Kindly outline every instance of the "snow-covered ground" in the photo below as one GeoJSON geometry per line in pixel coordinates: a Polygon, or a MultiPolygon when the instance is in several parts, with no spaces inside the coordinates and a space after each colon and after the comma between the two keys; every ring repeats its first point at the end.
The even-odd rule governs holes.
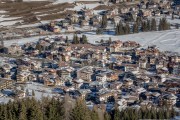
{"type": "MultiPolygon", "coordinates": [[[[179,52],[180,54],[180,30],[178,29],[179,30],[174,29],[174,30],[161,31],[151,32],[145,32],[134,34],[125,35],[117,36],[111,35],[113,34],[96,35],[96,33],[92,32],[83,33],[87,36],[87,37],[90,43],[95,44],[96,44],[96,41],[100,41],[101,39],[106,40],[108,40],[110,36],[112,40],[120,40],[125,41],[129,40],[131,41],[135,41],[141,44],[143,46],[141,47],[146,47],[150,45],[157,45],[157,48],[158,46],[160,50],[165,51],[179,52]]],[[[5,46],[8,46],[14,43],[17,43],[21,45],[26,43],[29,42],[34,42],[38,41],[38,39],[45,36],[36,37],[26,38],[13,40],[5,41],[5,46]]],[[[71,38],[72,40],[73,35],[74,34],[64,34],[59,36],[68,36],[70,40],[71,38]]],[[[51,37],[58,36],[56,35],[52,35],[54,36],[49,36],[51,37]]]]}
{"type": "Polygon", "coordinates": [[[32,90],[34,90],[35,96],[35,98],[39,100],[43,97],[47,97],[60,96],[60,94],[58,94],[52,93],[52,88],[48,87],[46,87],[42,84],[37,83],[33,82],[31,83],[33,84],[27,84],[25,88],[25,92],[27,89],[30,95],[32,94],[32,90]]]}
{"type": "Polygon", "coordinates": [[[22,22],[22,20],[17,20],[21,18],[19,17],[9,17],[4,15],[0,15],[0,26],[8,26],[16,24],[14,23],[22,22]]]}
{"type": "Polygon", "coordinates": [[[71,8],[68,10],[77,10],[78,11],[84,8],[89,9],[93,9],[99,5],[101,4],[99,3],[96,3],[92,4],[80,4],[74,7],[75,8],[71,8]]]}
{"type": "Polygon", "coordinates": [[[4,97],[0,97],[0,104],[5,103],[9,103],[7,102],[12,101],[14,100],[8,97],[2,96],[4,97]]]}
{"type": "MultiPolygon", "coordinates": [[[[38,1],[48,1],[56,3],[62,3],[67,2],[71,3],[77,1],[97,1],[95,0],[22,0],[25,2],[38,1]]],[[[13,1],[15,0],[11,0],[13,1]]]]}

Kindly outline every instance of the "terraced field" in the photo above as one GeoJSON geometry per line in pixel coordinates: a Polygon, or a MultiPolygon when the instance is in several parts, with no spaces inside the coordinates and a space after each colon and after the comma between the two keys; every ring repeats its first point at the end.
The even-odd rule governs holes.
{"type": "Polygon", "coordinates": [[[40,20],[50,20],[64,18],[68,13],[69,12],[74,12],[69,10],[67,12],[65,9],[74,7],[74,4],[72,3],[62,3],[54,4],[51,2],[45,1],[27,2],[14,2],[10,1],[2,2],[1,0],[0,5],[0,25],[4,26],[8,25],[8,23],[13,22],[14,24],[17,23],[18,25],[21,24],[30,24],[38,22],[40,20]]]}

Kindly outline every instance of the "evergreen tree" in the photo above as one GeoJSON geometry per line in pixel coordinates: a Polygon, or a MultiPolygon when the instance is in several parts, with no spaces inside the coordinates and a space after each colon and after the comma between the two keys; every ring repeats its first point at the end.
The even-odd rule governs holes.
{"type": "Polygon", "coordinates": [[[119,25],[118,23],[115,29],[115,34],[118,35],[119,35],[119,25]]]}
{"type": "Polygon", "coordinates": [[[176,24],[175,27],[177,29],[179,29],[179,24],[176,24]]]}
{"type": "Polygon", "coordinates": [[[143,21],[141,25],[141,30],[142,32],[146,32],[147,30],[147,25],[145,21],[143,21]]]}
{"type": "Polygon", "coordinates": [[[151,119],[157,119],[156,113],[156,109],[154,108],[152,108],[151,111],[151,119]]]}
{"type": "Polygon", "coordinates": [[[42,50],[42,46],[38,43],[36,44],[36,48],[34,49],[39,50],[39,52],[40,54],[42,50]]]}
{"type": "Polygon", "coordinates": [[[128,24],[126,23],[125,27],[124,25],[123,28],[123,33],[126,34],[130,34],[130,28],[128,24]]]}
{"type": "Polygon", "coordinates": [[[162,18],[161,23],[162,21],[161,25],[162,23],[162,30],[168,30],[168,24],[166,18],[162,18]]]}
{"type": "Polygon", "coordinates": [[[101,28],[97,28],[96,33],[98,35],[103,33],[103,30],[101,28]]]}
{"type": "Polygon", "coordinates": [[[26,91],[26,96],[29,96],[29,92],[27,88],[26,91]]]}
{"type": "Polygon", "coordinates": [[[79,100],[76,101],[76,105],[75,106],[72,110],[71,115],[71,120],[91,120],[91,116],[89,110],[87,109],[85,103],[84,105],[84,101],[79,99],[79,100]]]}
{"type": "Polygon", "coordinates": [[[26,120],[27,118],[26,113],[27,115],[26,110],[26,108],[24,103],[23,101],[20,105],[20,111],[19,116],[19,120],[26,120]]]}
{"type": "Polygon", "coordinates": [[[124,35],[123,25],[120,21],[119,23],[119,25],[118,32],[119,30],[119,35],[124,35]]]}
{"type": "Polygon", "coordinates": [[[108,44],[111,44],[112,40],[111,41],[111,37],[109,37],[108,44]]]}
{"type": "Polygon", "coordinates": [[[71,43],[75,44],[79,44],[79,39],[77,35],[75,33],[73,37],[73,42],[71,43]]]}
{"type": "Polygon", "coordinates": [[[106,28],[107,26],[107,16],[105,15],[102,16],[101,26],[102,28],[106,28]]]}
{"type": "Polygon", "coordinates": [[[170,29],[170,25],[167,21],[166,18],[162,18],[161,20],[160,18],[159,27],[159,31],[164,30],[169,30],[170,29]]]}
{"type": "Polygon", "coordinates": [[[111,120],[111,117],[106,111],[104,115],[104,120],[111,120]]]}
{"type": "Polygon", "coordinates": [[[104,43],[104,41],[105,40],[101,39],[100,43],[104,43]]]}
{"type": "Polygon", "coordinates": [[[138,16],[136,19],[136,24],[139,26],[141,23],[142,22],[141,17],[138,16]]]}
{"type": "Polygon", "coordinates": [[[65,43],[68,43],[69,41],[68,36],[66,36],[65,43]]]}
{"type": "Polygon", "coordinates": [[[113,120],[119,120],[120,118],[120,110],[119,112],[118,108],[115,108],[114,112],[114,116],[113,120]]]}
{"type": "Polygon", "coordinates": [[[2,37],[1,40],[1,47],[4,47],[4,41],[2,37]]]}
{"type": "Polygon", "coordinates": [[[82,44],[84,44],[88,43],[88,41],[86,35],[82,35],[82,44]]]}
{"type": "Polygon", "coordinates": [[[123,31],[123,35],[128,33],[127,32],[126,26],[124,26],[122,27],[123,31]]]}
{"type": "Polygon", "coordinates": [[[121,20],[118,25],[117,23],[116,30],[116,35],[124,35],[125,33],[124,34],[125,28],[123,27],[123,23],[122,25],[121,20]]]}
{"type": "Polygon", "coordinates": [[[172,12],[172,20],[174,20],[174,14],[172,12]]]}
{"type": "Polygon", "coordinates": [[[97,111],[93,110],[89,113],[91,113],[91,120],[99,120],[98,113],[97,111]]]}
{"type": "Polygon", "coordinates": [[[134,23],[133,28],[133,33],[138,33],[139,32],[137,23],[134,23]]]}
{"type": "Polygon", "coordinates": [[[35,96],[35,93],[33,89],[32,92],[32,96],[35,96]]]}
{"type": "Polygon", "coordinates": [[[163,30],[163,26],[162,21],[160,18],[158,29],[159,31],[163,30]]]}
{"type": "Polygon", "coordinates": [[[131,33],[129,24],[126,24],[126,34],[130,34],[131,33]]]}
{"type": "Polygon", "coordinates": [[[152,31],[156,31],[157,30],[156,21],[154,18],[151,20],[151,29],[152,31]]]}
{"type": "Polygon", "coordinates": [[[150,20],[147,20],[147,31],[151,31],[151,25],[150,20]]]}

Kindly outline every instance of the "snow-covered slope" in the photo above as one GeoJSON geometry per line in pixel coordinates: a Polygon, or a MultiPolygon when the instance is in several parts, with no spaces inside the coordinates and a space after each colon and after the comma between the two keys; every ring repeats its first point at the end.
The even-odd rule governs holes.
{"type": "Polygon", "coordinates": [[[148,47],[150,45],[156,45],[160,50],[167,51],[179,52],[180,54],[180,30],[178,30],[174,29],[174,30],[161,31],[151,32],[143,32],[136,34],[124,35],[120,36],[104,35],[95,35],[91,34],[91,33],[87,35],[91,43],[95,43],[96,40],[102,40],[100,39],[107,40],[109,39],[110,36],[112,39],[113,40],[120,40],[124,41],[128,40],[132,41],[136,41],[142,45],[142,47],[148,47]]]}
{"type": "Polygon", "coordinates": [[[25,2],[38,1],[48,1],[52,2],[61,3],[67,2],[71,3],[75,1],[97,1],[95,0],[22,0],[25,2]]]}

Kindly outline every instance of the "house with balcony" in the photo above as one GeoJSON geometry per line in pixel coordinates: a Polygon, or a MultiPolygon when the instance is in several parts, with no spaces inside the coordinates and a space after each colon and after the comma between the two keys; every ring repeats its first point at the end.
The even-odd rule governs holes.
{"type": "Polygon", "coordinates": [[[77,69],[77,78],[80,79],[84,80],[85,81],[91,81],[92,80],[92,76],[94,72],[93,71],[93,67],[91,66],[86,66],[82,68],[81,67],[78,71],[77,69]]]}
{"type": "Polygon", "coordinates": [[[0,90],[9,88],[10,87],[13,85],[13,80],[10,79],[0,78],[0,90]]]}

